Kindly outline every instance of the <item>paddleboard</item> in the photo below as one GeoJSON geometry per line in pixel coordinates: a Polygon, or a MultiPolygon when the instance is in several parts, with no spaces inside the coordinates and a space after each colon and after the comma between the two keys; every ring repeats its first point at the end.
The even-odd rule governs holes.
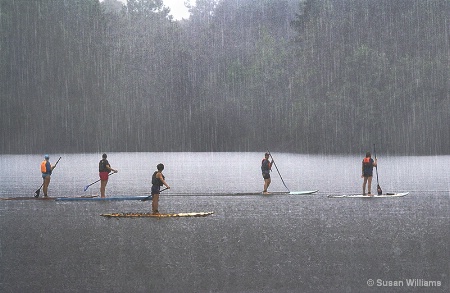
{"type": "Polygon", "coordinates": [[[124,196],[120,197],[103,197],[105,198],[97,197],[61,197],[54,199],[57,201],[117,201],[136,200],[141,200],[148,199],[148,196],[124,196]]]}
{"type": "MultiPolygon", "coordinates": [[[[40,196],[42,197],[16,197],[0,198],[0,200],[61,200],[67,197],[49,197],[51,196],[46,197],[40,196]]],[[[75,197],[77,198],[90,199],[98,197],[95,195],[93,196],[89,196],[75,197]]]]}
{"type": "Polygon", "coordinates": [[[401,197],[405,196],[410,193],[408,192],[405,192],[401,193],[388,193],[380,195],[374,194],[376,195],[371,196],[359,194],[347,195],[328,195],[329,198],[386,198],[401,197]]]}
{"type": "Polygon", "coordinates": [[[310,190],[308,191],[294,191],[288,192],[290,191],[274,192],[269,192],[269,194],[264,194],[261,192],[253,192],[231,193],[200,193],[196,194],[192,193],[168,193],[163,196],[242,196],[263,195],[306,195],[313,194],[318,192],[318,190],[310,190]]]}
{"type": "MultiPolygon", "coordinates": [[[[313,194],[318,192],[318,190],[312,190],[308,191],[296,191],[278,192],[270,192],[267,194],[259,193],[257,194],[268,195],[306,195],[313,194]]],[[[239,193],[238,195],[240,195],[239,193]]]]}
{"type": "Polygon", "coordinates": [[[159,214],[147,213],[117,213],[101,214],[100,216],[106,217],[109,218],[131,218],[148,217],[157,218],[178,217],[205,217],[214,214],[214,212],[194,212],[190,213],[163,213],[159,214]]]}
{"type": "Polygon", "coordinates": [[[287,194],[294,195],[303,195],[314,194],[318,192],[320,190],[314,190],[310,191],[292,191],[287,194]]]}

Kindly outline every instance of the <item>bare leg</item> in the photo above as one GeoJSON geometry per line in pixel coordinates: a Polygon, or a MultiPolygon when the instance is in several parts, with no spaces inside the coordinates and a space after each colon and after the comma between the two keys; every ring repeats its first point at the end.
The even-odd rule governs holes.
{"type": "Polygon", "coordinates": [[[374,177],[371,176],[369,177],[368,178],[368,195],[372,195],[371,191],[371,187],[372,179],[374,177]]]}
{"type": "Polygon", "coordinates": [[[159,205],[159,194],[152,194],[152,213],[157,214],[155,213],[159,213],[158,209],[159,205]]]}
{"type": "Polygon", "coordinates": [[[269,186],[271,182],[271,178],[267,178],[269,179],[265,179],[264,182],[264,188],[263,193],[266,194],[269,192],[267,191],[269,186]]]}
{"type": "Polygon", "coordinates": [[[51,177],[49,176],[45,176],[47,177],[43,178],[43,190],[44,196],[48,196],[48,188],[50,181],[51,177]]]}
{"type": "Polygon", "coordinates": [[[101,184],[100,189],[101,197],[103,198],[105,197],[105,193],[106,187],[108,180],[101,180],[101,184]]]}
{"type": "Polygon", "coordinates": [[[361,194],[365,195],[365,190],[368,179],[368,177],[364,176],[363,187],[363,193],[361,194]]]}

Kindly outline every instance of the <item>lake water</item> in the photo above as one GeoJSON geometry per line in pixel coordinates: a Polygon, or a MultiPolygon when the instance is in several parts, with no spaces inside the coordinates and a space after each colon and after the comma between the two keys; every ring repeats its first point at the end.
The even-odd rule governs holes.
{"type": "MultiPolygon", "coordinates": [[[[158,163],[163,162],[166,167],[164,173],[172,190],[161,193],[160,212],[186,212],[215,211],[214,215],[205,218],[133,219],[109,219],[100,217],[100,213],[121,212],[149,212],[152,202],[98,202],[0,201],[0,292],[449,292],[450,268],[450,193],[449,156],[423,157],[379,156],[379,181],[384,192],[409,191],[407,197],[379,199],[330,199],[327,194],[360,193],[362,182],[360,172],[362,156],[321,156],[273,153],[277,166],[286,184],[291,191],[320,189],[317,194],[304,196],[287,195],[215,196],[214,193],[261,192],[263,183],[259,168],[263,153],[108,153],[108,161],[120,172],[110,177],[106,196],[145,195],[150,189],[150,178],[158,163]]],[[[99,183],[92,185],[85,193],[82,188],[98,179],[97,167],[102,154],[51,154],[51,163],[62,157],[52,176],[49,196],[95,195],[99,193],[99,183]]],[[[42,155],[0,155],[0,197],[32,196],[42,183],[39,168],[42,155]]],[[[269,191],[286,191],[274,167],[269,191]]]]}

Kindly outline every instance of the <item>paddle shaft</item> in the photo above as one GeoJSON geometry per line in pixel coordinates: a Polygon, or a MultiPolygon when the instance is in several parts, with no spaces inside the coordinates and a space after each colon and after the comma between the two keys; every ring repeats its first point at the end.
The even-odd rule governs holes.
{"type": "MultiPolygon", "coordinates": [[[[141,199],[141,201],[146,201],[151,199],[152,197],[152,195],[150,195],[145,198],[141,199]]],[[[161,192],[168,189],[169,188],[165,188],[161,190],[159,191],[161,192]]]]}
{"type": "MultiPolygon", "coordinates": [[[[373,148],[374,146],[374,152],[375,160],[377,160],[376,152],[375,145],[374,143],[373,148]]],[[[377,178],[377,185],[378,183],[378,175],[377,166],[375,166],[377,178]]]]}
{"type": "MultiPolygon", "coordinates": [[[[382,194],[382,190],[379,184],[378,173],[378,171],[377,166],[375,166],[377,178],[377,191],[378,195],[382,194]]],[[[373,145],[374,151],[375,160],[377,160],[375,145],[375,144],[373,145]]]]}
{"type": "Polygon", "coordinates": [[[280,177],[283,184],[289,192],[290,192],[289,188],[288,188],[283,179],[278,169],[274,159],[272,155],[268,149],[268,152],[270,156],[272,159],[274,165],[280,177]]]}
{"type": "MultiPolygon", "coordinates": [[[[88,191],[86,190],[92,185],[102,180],[100,179],[98,179],[98,180],[86,186],[85,185],[84,191],[88,191]]],[[[112,172],[107,175],[110,176],[116,173],[112,172]]]]}

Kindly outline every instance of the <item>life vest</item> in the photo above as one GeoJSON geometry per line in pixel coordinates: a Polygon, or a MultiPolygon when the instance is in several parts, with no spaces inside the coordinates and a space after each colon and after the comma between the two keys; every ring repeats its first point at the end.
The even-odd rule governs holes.
{"type": "Polygon", "coordinates": [[[366,166],[370,166],[371,164],[371,158],[369,157],[365,157],[363,160],[363,164],[366,166]]]}
{"type": "MultiPolygon", "coordinates": [[[[162,180],[156,177],[156,176],[159,171],[155,171],[152,176],[152,185],[161,186],[163,186],[162,180]]],[[[165,179],[165,177],[166,176],[162,175],[163,179],[165,179]]]]}
{"type": "Polygon", "coordinates": [[[47,168],[46,166],[47,162],[45,159],[43,162],[42,160],[41,167],[41,173],[47,173],[47,168]]]}
{"type": "Polygon", "coordinates": [[[110,163],[105,159],[101,159],[103,160],[100,160],[99,165],[99,172],[109,172],[108,167],[107,169],[107,165],[110,163]]]}
{"type": "Polygon", "coordinates": [[[269,160],[265,158],[261,160],[263,161],[262,162],[261,169],[263,173],[269,173],[271,169],[271,164],[269,160]]]}

